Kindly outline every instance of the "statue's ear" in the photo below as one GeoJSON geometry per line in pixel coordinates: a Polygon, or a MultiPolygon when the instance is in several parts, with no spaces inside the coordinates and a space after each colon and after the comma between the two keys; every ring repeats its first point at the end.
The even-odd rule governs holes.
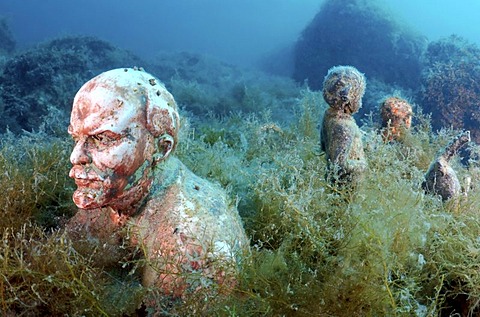
{"type": "Polygon", "coordinates": [[[160,161],[166,160],[171,153],[175,146],[175,141],[173,137],[167,134],[163,135],[157,139],[157,151],[154,155],[154,162],[157,163],[162,162],[160,161]]]}

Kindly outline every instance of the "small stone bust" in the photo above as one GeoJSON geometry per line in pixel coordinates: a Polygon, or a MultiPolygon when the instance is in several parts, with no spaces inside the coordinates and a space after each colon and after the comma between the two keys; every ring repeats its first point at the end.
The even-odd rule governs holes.
{"type": "Polygon", "coordinates": [[[450,161],[459,150],[471,140],[469,131],[465,131],[456,136],[443,150],[439,156],[432,162],[425,176],[425,180],[422,184],[422,188],[428,193],[434,195],[439,195],[443,201],[459,197],[461,190],[461,186],[456,173],[450,165],[450,161]]]}
{"type": "Polygon", "coordinates": [[[382,121],[382,133],[384,141],[401,141],[405,136],[405,131],[410,129],[413,114],[412,107],[407,101],[399,97],[389,97],[383,101],[381,106],[380,113],[382,121]]]}
{"type": "Polygon", "coordinates": [[[321,148],[326,154],[328,165],[334,181],[352,184],[356,182],[366,169],[367,165],[364,153],[361,132],[352,115],[359,110],[362,104],[362,99],[366,86],[365,76],[352,66],[336,66],[329,70],[324,80],[323,87],[323,97],[330,107],[324,114],[321,130],[321,148]]]}
{"type": "Polygon", "coordinates": [[[157,287],[165,294],[179,296],[207,285],[233,284],[237,263],[248,246],[248,242],[237,209],[229,203],[225,191],[218,186],[196,176],[176,158],[171,155],[178,143],[179,117],[174,98],[157,78],[140,69],[125,68],[108,71],[97,76],[83,85],[75,96],[68,131],[76,142],[70,158],[73,166],[70,173],[77,186],[73,199],[79,210],[65,228],[73,240],[87,248],[96,248],[99,255],[98,260],[102,266],[116,265],[120,259],[128,258],[131,249],[138,247],[143,250],[145,263],[141,273],[143,285],[157,287]]]}

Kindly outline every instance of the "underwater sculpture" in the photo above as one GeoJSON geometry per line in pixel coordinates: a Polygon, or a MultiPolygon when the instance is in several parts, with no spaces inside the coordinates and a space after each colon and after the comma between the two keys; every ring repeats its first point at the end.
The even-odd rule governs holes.
{"type": "Polygon", "coordinates": [[[73,166],[69,174],[78,186],[72,198],[79,209],[66,226],[67,232],[78,244],[83,243],[90,249],[97,248],[99,255],[98,263],[103,266],[118,265],[118,261],[127,258],[131,248],[137,247],[142,250],[145,262],[141,272],[143,285],[157,287],[165,294],[178,296],[215,283],[227,286],[233,284],[238,261],[248,244],[239,215],[235,207],[228,204],[225,190],[195,175],[176,158],[171,156],[176,146],[179,127],[179,116],[174,98],[157,78],[142,70],[126,68],[104,72],[84,84],[75,96],[68,131],[76,141],[70,159],[73,166]]]}
{"type": "Polygon", "coordinates": [[[411,126],[412,114],[413,114],[412,107],[407,101],[401,98],[397,97],[389,97],[383,102],[381,106],[382,132],[383,137],[385,141],[391,141],[395,140],[399,141],[403,139],[405,130],[409,130],[411,126]]]}
{"type": "Polygon", "coordinates": [[[365,76],[352,66],[337,66],[330,69],[324,80],[323,87],[323,97],[330,107],[325,112],[321,130],[321,148],[325,152],[330,171],[333,173],[332,179],[341,183],[346,183],[354,184],[366,169],[367,165],[364,153],[361,132],[352,115],[359,110],[362,104],[362,99],[366,86],[365,76]]]}
{"type": "Polygon", "coordinates": [[[446,146],[438,157],[432,162],[425,176],[425,180],[422,184],[422,188],[428,193],[435,195],[440,195],[443,201],[458,197],[461,191],[461,185],[455,172],[450,165],[450,161],[461,148],[471,140],[469,131],[465,131],[456,136],[452,142],[446,146]]]}

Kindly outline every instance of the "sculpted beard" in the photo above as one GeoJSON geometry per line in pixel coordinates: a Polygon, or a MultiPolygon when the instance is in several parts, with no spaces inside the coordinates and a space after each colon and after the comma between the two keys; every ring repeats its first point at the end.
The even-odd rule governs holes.
{"type": "Polygon", "coordinates": [[[77,188],[73,195],[73,199],[75,203],[79,208],[86,209],[100,208],[108,204],[117,193],[118,189],[113,186],[112,176],[101,172],[91,164],[87,166],[82,166],[76,165],[72,167],[69,174],[75,181],[77,188]]]}

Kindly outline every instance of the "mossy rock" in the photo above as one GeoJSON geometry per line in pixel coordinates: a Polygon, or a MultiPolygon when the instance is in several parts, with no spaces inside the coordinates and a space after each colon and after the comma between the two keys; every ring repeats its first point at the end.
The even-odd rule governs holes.
{"type": "Polygon", "coordinates": [[[80,36],[76,37],[71,36],[52,40],[14,56],[9,59],[4,66],[3,73],[0,77],[1,86],[0,93],[0,132],[8,129],[15,133],[25,130],[29,131],[36,130],[42,122],[42,118],[49,113],[51,107],[61,110],[65,118],[68,117],[75,93],[87,80],[101,72],[114,68],[129,66],[142,65],[143,63],[139,58],[128,52],[117,48],[110,44],[97,38],[80,36]]]}
{"type": "Polygon", "coordinates": [[[422,73],[422,90],[417,94],[425,113],[431,113],[433,129],[449,128],[471,130],[472,140],[478,143],[480,142],[480,113],[478,109],[480,102],[480,48],[461,37],[453,35],[430,43],[424,57],[425,61],[424,69],[422,73]]]}
{"type": "Polygon", "coordinates": [[[350,65],[357,68],[366,75],[367,79],[375,78],[391,85],[396,85],[406,88],[417,89],[419,85],[421,66],[420,57],[425,48],[426,42],[424,38],[416,34],[396,21],[391,14],[372,0],[326,0],[320,10],[309,25],[304,29],[295,46],[294,53],[294,78],[300,82],[307,80],[311,88],[321,89],[323,79],[330,67],[338,65],[350,65]]]}

